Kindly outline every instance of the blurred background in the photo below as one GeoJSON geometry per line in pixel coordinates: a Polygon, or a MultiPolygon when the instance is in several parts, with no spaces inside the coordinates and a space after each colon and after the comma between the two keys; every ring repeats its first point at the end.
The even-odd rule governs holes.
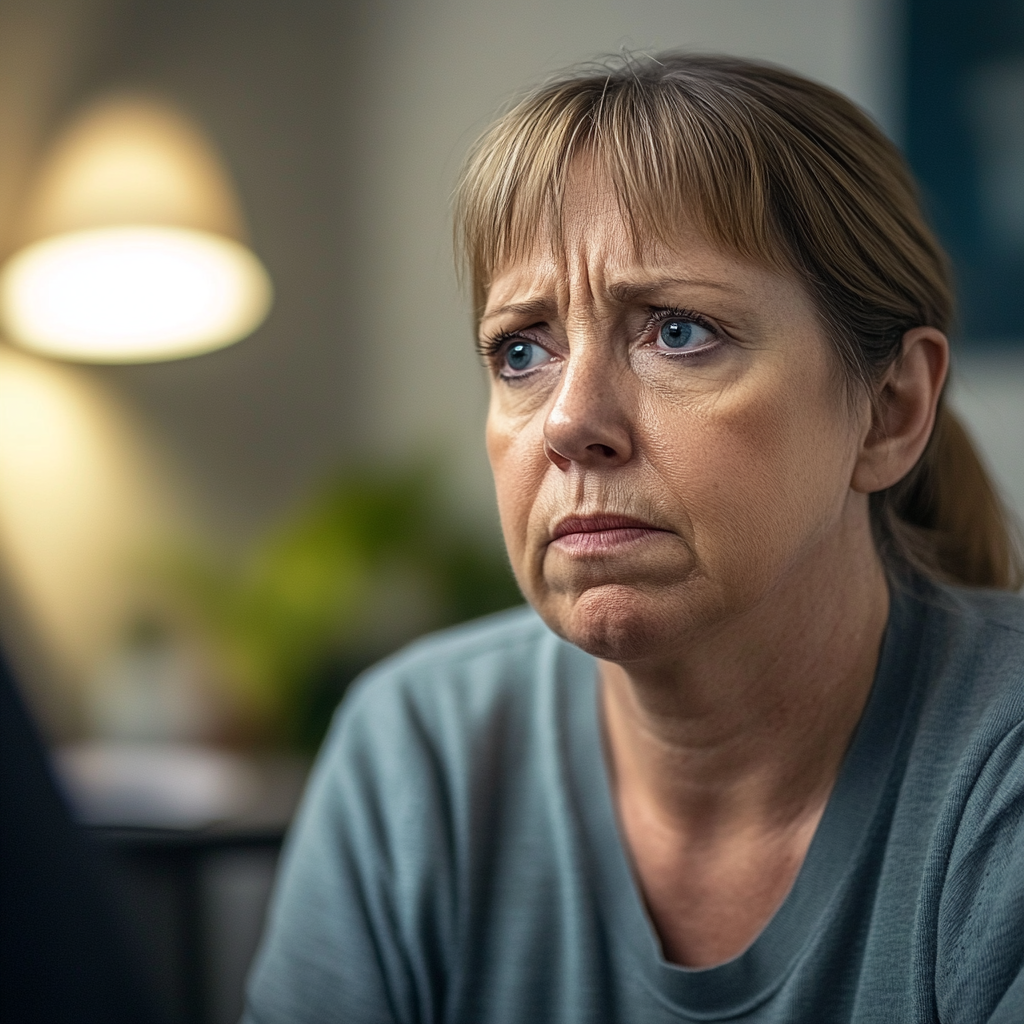
{"type": "MultiPolygon", "coordinates": [[[[962,297],[953,396],[1013,509],[1024,510],[1024,10],[1020,0],[222,0],[0,0],[0,381],[0,635],[81,817],[112,852],[161,993],[175,1021],[234,1021],[282,837],[310,759],[349,680],[363,667],[418,633],[519,602],[502,550],[481,436],[487,390],[473,350],[469,308],[452,271],[449,197],[465,150],[505,102],[555,70],[600,53],[681,47],[769,58],[836,87],[860,103],[902,147],[918,175],[928,212],[954,259],[962,297]],[[154,223],[173,241],[206,245],[226,284],[218,322],[137,350],[95,347],[125,327],[95,325],[87,337],[32,310],[41,280],[72,253],[43,245],[73,235],[81,244],[154,223]]],[[[73,300],[131,313],[146,289],[133,256],[115,294],[97,288],[73,300]]]]}

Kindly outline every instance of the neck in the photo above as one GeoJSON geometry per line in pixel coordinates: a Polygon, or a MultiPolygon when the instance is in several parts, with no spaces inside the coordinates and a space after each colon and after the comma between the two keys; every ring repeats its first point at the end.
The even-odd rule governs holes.
{"type": "Polygon", "coordinates": [[[867,534],[863,543],[843,545],[847,550],[822,558],[820,550],[758,601],[667,661],[623,666],[602,661],[603,706],[611,764],[618,803],[660,828],[710,841],[745,831],[784,831],[817,822],[869,693],[888,614],[888,591],[882,566],[867,534]]]}

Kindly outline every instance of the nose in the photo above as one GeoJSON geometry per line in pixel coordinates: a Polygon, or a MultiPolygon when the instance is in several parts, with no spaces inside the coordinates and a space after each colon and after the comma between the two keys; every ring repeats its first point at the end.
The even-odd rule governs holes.
{"type": "Polygon", "coordinates": [[[585,346],[583,351],[574,352],[567,361],[560,383],[544,422],[545,454],[552,463],[564,471],[575,465],[585,468],[611,468],[628,462],[633,453],[633,431],[629,412],[630,388],[622,372],[599,346],[585,346]]]}

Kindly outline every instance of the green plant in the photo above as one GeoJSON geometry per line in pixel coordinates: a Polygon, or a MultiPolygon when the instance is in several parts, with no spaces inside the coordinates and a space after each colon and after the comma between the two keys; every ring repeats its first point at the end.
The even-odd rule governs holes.
{"type": "Polygon", "coordinates": [[[439,511],[433,474],[421,470],[384,472],[363,469],[339,473],[235,561],[191,548],[161,560],[161,577],[206,638],[223,675],[233,685],[257,731],[272,742],[308,749],[318,744],[333,707],[356,672],[417,633],[495,611],[522,601],[503,553],[482,543],[439,511]]]}

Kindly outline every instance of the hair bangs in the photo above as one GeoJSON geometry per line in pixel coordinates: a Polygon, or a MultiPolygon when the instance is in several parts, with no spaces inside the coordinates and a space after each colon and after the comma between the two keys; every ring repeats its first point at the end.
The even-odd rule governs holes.
{"type": "Polygon", "coordinates": [[[604,72],[575,82],[571,91],[558,82],[525,100],[500,119],[477,143],[456,194],[456,245],[463,273],[469,273],[477,318],[482,314],[491,280],[498,268],[523,259],[545,234],[557,246],[561,236],[561,208],[573,169],[580,158],[592,161],[596,171],[610,182],[638,252],[655,240],[671,247],[682,225],[693,225],[713,243],[740,256],[781,270],[794,265],[782,237],[770,222],[764,175],[753,132],[737,131],[737,119],[717,118],[713,109],[700,110],[700,98],[670,79],[652,83],[604,72]]]}

